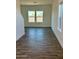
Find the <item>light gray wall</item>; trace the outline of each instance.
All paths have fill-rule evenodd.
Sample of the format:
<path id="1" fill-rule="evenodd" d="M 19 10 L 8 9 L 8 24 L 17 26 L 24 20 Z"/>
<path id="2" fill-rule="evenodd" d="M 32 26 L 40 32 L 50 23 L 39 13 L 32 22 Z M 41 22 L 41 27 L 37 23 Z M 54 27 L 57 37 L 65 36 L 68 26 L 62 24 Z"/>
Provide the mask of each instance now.
<path id="1" fill-rule="evenodd" d="M 20 9 L 20 0 L 16 0 L 16 41 L 22 36 L 25 34 L 24 29 L 24 20 L 21 14 Z"/>
<path id="2" fill-rule="evenodd" d="M 24 23 L 25 27 L 50 27 L 51 15 L 51 5 L 41 5 L 37 6 L 39 5 L 33 6 L 21 5 L 21 11 L 24 18 Z M 44 12 L 44 22 L 42 23 L 28 23 L 28 10 L 43 10 Z"/>
<path id="3" fill-rule="evenodd" d="M 63 22 L 62 25 L 62 29 L 61 33 L 58 29 L 58 9 L 60 1 L 63 1 L 61 0 L 53 0 L 52 7 L 52 16 L 51 23 L 51 27 L 57 38 L 61 46 L 63 47 Z M 63 20 L 62 19 L 62 21 L 63 21 Z"/>

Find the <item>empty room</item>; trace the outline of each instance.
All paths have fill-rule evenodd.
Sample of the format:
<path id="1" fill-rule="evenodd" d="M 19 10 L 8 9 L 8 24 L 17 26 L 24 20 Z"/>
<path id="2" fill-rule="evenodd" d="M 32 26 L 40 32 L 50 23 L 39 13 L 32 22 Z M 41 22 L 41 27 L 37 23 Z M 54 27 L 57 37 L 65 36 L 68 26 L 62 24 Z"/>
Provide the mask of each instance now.
<path id="1" fill-rule="evenodd" d="M 16 0 L 16 59 L 63 59 L 63 0 Z"/>

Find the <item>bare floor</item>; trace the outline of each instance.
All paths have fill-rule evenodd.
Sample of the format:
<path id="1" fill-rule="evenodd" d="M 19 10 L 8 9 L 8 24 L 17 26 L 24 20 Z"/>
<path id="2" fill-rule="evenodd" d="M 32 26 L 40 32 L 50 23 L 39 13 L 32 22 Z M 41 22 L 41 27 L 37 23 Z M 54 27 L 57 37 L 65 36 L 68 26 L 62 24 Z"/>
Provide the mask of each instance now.
<path id="1" fill-rule="evenodd" d="M 63 49 L 61 47 L 54 34 L 50 28 L 27 28 L 25 29 L 26 35 L 16 42 L 16 59 L 63 59 Z"/>

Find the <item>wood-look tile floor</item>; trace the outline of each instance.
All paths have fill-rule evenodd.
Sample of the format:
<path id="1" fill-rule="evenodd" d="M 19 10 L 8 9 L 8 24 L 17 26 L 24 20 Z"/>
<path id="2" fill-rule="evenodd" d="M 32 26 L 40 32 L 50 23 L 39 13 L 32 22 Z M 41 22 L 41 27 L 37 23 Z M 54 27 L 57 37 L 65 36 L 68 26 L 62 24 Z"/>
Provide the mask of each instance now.
<path id="1" fill-rule="evenodd" d="M 25 37 L 24 37 L 16 42 L 16 59 L 63 59 L 63 50 L 59 44 L 55 36 L 50 28 L 26 28 L 25 30 L 26 34 Z"/>

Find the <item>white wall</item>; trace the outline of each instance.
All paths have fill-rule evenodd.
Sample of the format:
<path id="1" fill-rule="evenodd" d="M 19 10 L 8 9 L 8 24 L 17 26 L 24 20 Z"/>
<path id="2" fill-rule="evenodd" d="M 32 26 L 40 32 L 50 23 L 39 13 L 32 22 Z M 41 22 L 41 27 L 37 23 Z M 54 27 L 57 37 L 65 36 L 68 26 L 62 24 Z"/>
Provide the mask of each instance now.
<path id="1" fill-rule="evenodd" d="M 51 27 L 59 42 L 62 47 L 63 47 L 63 25 L 62 25 L 62 31 L 61 32 L 58 30 L 58 7 L 59 7 L 59 3 L 60 3 L 60 1 L 62 1 L 62 0 L 53 0 L 53 3 L 52 3 L 52 20 L 51 20 Z M 63 20 L 62 20 L 63 21 Z M 63 24 L 63 23 L 62 24 Z"/>
<path id="2" fill-rule="evenodd" d="M 22 5 L 21 7 L 21 11 L 24 18 L 24 23 L 25 27 L 51 27 L 51 23 L 50 25 L 51 19 L 51 5 L 33 5 L 35 6 L 27 5 Z M 43 10 L 44 11 L 44 15 L 43 19 L 44 19 L 43 23 L 29 23 L 28 20 L 28 10 L 38 10 L 36 11 Z"/>
<path id="3" fill-rule="evenodd" d="M 20 0 L 16 0 L 16 41 L 22 36 L 25 34 L 24 31 L 24 20 L 21 14 L 20 9 Z"/>

